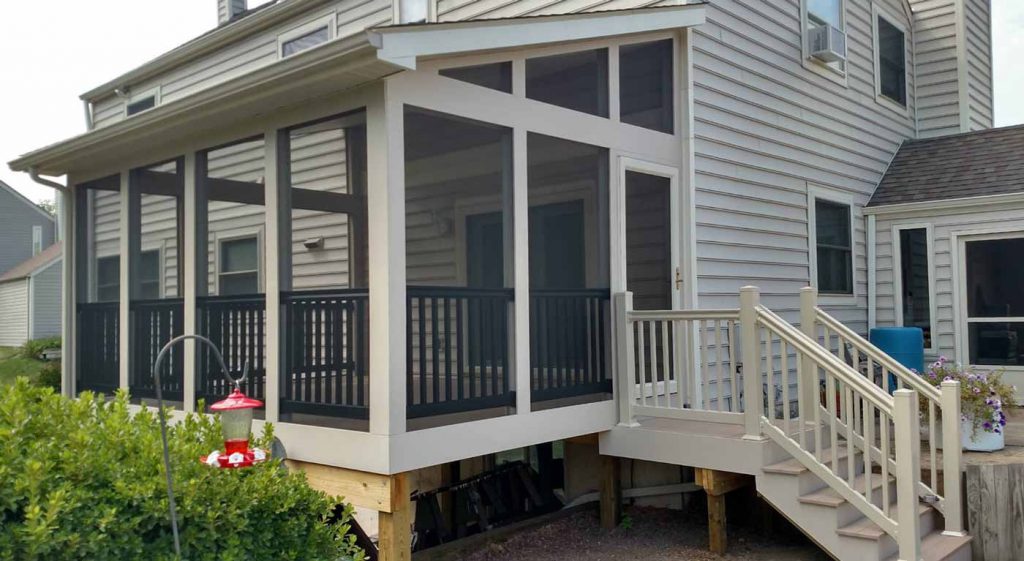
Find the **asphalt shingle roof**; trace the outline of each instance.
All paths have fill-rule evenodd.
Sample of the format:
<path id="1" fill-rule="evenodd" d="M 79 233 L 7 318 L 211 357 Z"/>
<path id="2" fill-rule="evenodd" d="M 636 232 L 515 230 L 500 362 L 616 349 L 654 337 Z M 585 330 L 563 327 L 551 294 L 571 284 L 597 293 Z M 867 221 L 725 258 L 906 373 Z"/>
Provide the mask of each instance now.
<path id="1" fill-rule="evenodd" d="M 58 242 L 47 248 L 38 254 L 19 264 L 0 276 L 0 283 L 26 278 L 36 271 L 58 259 L 62 256 L 62 244 Z"/>
<path id="2" fill-rule="evenodd" d="M 1020 125 L 920 140 L 908 140 L 900 148 L 867 206 L 877 206 L 956 199 L 1024 192 L 1024 125 Z"/>

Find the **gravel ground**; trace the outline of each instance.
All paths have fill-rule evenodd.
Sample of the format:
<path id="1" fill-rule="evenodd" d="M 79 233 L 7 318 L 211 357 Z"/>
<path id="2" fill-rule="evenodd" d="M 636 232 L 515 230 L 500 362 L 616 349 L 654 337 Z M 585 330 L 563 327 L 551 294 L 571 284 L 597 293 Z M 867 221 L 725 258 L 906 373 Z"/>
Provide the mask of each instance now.
<path id="1" fill-rule="evenodd" d="M 729 552 L 723 557 L 708 552 L 706 521 L 702 521 L 699 513 L 686 514 L 678 511 L 638 507 L 626 509 L 628 523 L 610 532 L 601 530 L 597 512 L 593 510 L 580 511 L 542 526 L 517 533 L 502 539 L 489 541 L 472 554 L 457 556 L 462 561 L 536 561 L 540 560 L 579 561 L 617 561 L 628 560 L 663 561 L 699 560 L 758 561 L 826 561 L 828 557 L 805 539 L 789 530 L 777 531 L 772 538 L 749 528 L 729 526 Z"/>

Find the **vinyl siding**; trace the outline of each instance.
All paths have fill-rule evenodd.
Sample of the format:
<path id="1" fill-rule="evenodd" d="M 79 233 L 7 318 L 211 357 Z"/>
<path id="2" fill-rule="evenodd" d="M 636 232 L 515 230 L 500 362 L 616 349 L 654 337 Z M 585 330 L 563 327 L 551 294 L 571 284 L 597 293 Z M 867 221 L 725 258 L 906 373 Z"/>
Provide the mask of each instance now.
<path id="1" fill-rule="evenodd" d="M 61 335 L 61 318 L 60 314 L 61 298 L 61 260 L 58 259 L 38 272 L 31 278 L 33 306 L 32 339 Z"/>
<path id="2" fill-rule="evenodd" d="M 42 249 L 47 248 L 55 242 L 55 224 L 53 219 L 46 216 L 43 212 L 23 198 L 10 192 L 5 188 L 0 187 L 0 241 L 0 275 L 32 257 L 32 234 L 33 226 L 40 226 L 42 230 Z"/>
<path id="3" fill-rule="evenodd" d="M 917 93 L 919 102 L 919 137 L 929 137 L 960 132 L 960 118 L 957 39 L 957 19 L 956 0 L 911 0 L 915 18 L 914 25 L 916 60 L 916 72 L 918 83 Z"/>
<path id="4" fill-rule="evenodd" d="M 28 330 L 28 282 L 24 279 L 0 284 L 0 346 L 19 346 L 27 340 Z"/>
<path id="5" fill-rule="evenodd" d="M 392 15 L 392 5 L 390 0 L 345 0 L 335 2 L 259 32 L 226 48 L 177 67 L 161 75 L 130 85 L 133 92 L 143 92 L 156 88 L 160 88 L 160 104 L 169 103 L 213 86 L 254 71 L 278 61 L 278 35 L 304 24 L 336 13 L 335 38 L 340 39 L 348 38 L 363 33 L 367 28 L 390 23 Z M 93 118 L 94 128 L 107 126 L 124 119 L 125 100 L 112 94 L 93 102 Z"/>
<path id="6" fill-rule="evenodd" d="M 877 322 L 879 326 L 896 326 L 895 293 L 894 277 L 898 260 L 894 254 L 892 227 L 899 224 L 931 224 L 933 232 L 933 253 L 931 263 L 935 273 L 935 292 L 936 316 L 933 323 L 935 332 L 936 352 L 928 357 L 934 359 L 938 354 L 966 362 L 966 349 L 961 349 L 965 356 L 958 356 L 956 352 L 956 339 L 961 328 L 956 319 L 959 312 L 958 296 L 954 292 L 954 277 L 960 274 L 960 265 L 953 262 L 952 234 L 983 231 L 1020 231 L 1024 212 L 1024 205 L 1014 204 L 997 210 L 979 211 L 933 211 L 924 215 L 910 215 L 881 218 L 877 219 L 877 284 Z M 1007 380 L 1024 388 L 1024 375 L 1015 374 L 1018 378 Z M 1018 260 L 1021 256 L 1007 256 Z"/>
<path id="7" fill-rule="evenodd" d="M 965 0 L 964 4 L 966 59 L 966 64 L 968 79 L 968 129 L 973 130 L 992 128 L 994 121 L 993 106 L 991 24 L 990 0 Z"/>

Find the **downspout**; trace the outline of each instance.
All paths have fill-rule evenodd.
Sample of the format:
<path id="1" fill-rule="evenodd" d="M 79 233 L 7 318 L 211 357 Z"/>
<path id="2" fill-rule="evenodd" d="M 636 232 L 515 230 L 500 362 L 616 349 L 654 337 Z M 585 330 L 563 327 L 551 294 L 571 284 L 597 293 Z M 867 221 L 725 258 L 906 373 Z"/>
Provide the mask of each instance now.
<path id="1" fill-rule="evenodd" d="M 64 195 L 69 195 L 70 191 L 67 187 L 56 182 L 42 177 L 39 175 L 38 171 L 34 166 L 27 171 L 31 179 L 38 184 L 55 189 L 60 193 Z"/>
<path id="2" fill-rule="evenodd" d="M 87 127 L 87 131 L 91 131 L 94 127 L 94 118 L 92 104 L 89 100 L 83 100 L 84 115 Z"/>

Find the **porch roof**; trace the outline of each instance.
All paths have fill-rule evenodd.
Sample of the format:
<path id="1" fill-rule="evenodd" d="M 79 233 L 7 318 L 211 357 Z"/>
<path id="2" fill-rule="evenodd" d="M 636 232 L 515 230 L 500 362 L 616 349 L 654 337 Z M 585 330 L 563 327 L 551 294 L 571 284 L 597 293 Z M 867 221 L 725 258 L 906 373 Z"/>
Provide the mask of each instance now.
<path id="1" fill-rule="evenodd" d="M 267 108 L 291 106 L 322 96 L 343 91 L 407 69 L 415 69 L 418 59 L 502 50 L 696 26 L 706 21 L 704 0 L 669 6 L 637 8 L 557 15 L 527 16 L 468 21 L 393 25 L 374 28 L 359 36 L 341 39 L 286 59 L 119 122 L 90 131 L 21 156 L 8 164 L 13 171 L 35 171 L 43 175 L 58 176 L 71 172 L 103 170 L 145 147 L 188 140 L 266 112 Z"/>

